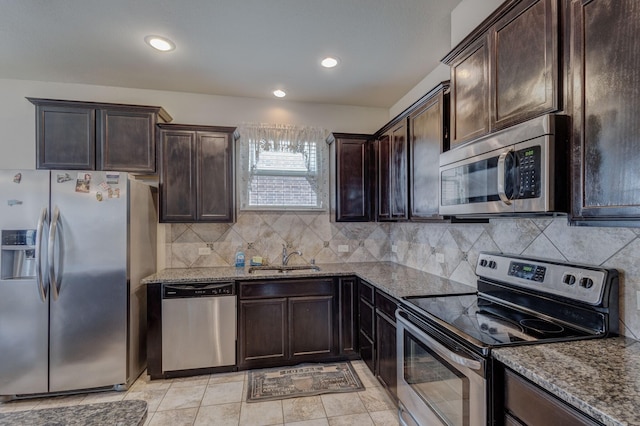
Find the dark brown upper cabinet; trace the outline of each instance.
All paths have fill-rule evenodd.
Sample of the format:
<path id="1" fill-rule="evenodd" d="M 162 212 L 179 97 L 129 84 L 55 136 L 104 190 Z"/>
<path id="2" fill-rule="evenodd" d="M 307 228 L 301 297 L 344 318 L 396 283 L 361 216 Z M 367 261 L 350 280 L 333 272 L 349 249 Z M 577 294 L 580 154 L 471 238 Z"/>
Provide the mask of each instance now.
<path id="1" fill-rule="evenodd" d="M 449 115 L 449 85 L 448 82 L 439 85 L 420 100 L 416 109 L 409 114 L 409 190 L 410 220 L 440 220 L 444 218 L 438 214 L 439 204 L 438 196 L 439 192 L 439 154 L 448 148 L 449 140 L 448 121 Z"/>
<path id="2" fill-rule="evenodd" d="M 378 185 L 377 198 L 378 203 L 377 212 L 377 220 L 382 221 L 408 220 L 407 167 L 407 120 L 404 116 L 401 120 L 392 123 L 388 128 L 384 128 L 377 136 L 378 154 L 377 181 Z"/>
<path id="3" fill-rule="evenodd" d="M 487 37 L 483 36 L 459 55 L 451 65 L 451 149 L 467 141 L 481 136 L 489 132 L 489 119 L 490 115 L 489 106 L 489 50 Z"/>
<path id="4" fill-rule="evenodd" d="M 332 169 L 332 179 L 335 175 L 335 182 L 332 182 L 332 210 L 335 210 L 335 220 L 339 222 L 367 222 L 373 220 L 372 190 L 373 162 L 373 136 L 364 134 L 332 133 L 327 140 L 330 145 Z"/>
<path id="5" fill-rule="evenodd" d="M 558 39 L 558 0 L 553 0 L 524 1 L 499 20 L 491 32 L 494 59 L 492 63 L 495 67 L 491 77 L 491 97 L 492 103 L 491 130 L 496 130 L 559 109 L 559 81 L 558 76 L 559 62 Z"/>
<path id="6" fill-rule="evenodd" d="M 238 138 L 233 127 L 198 126 L 174 124 L 159 124 L 162 155 L 162 164 L 160 178 L 160 188 L 161 222 L 233 222 L 235 218 L 233 165 L 234 161 L 234 149 L 233 142 Z"/>
<path id="7" fill-rule="evenodd" d="M 572 173 L 572 200 L 571 219 L 574 224 L 602 226 L 600 225 L 638 226 L 640 215 L 640 175 L 637 168 L 640 163 L 640 72 L 638 66 L 640 62 L 640 45 L 635 41 L 640 30 L 640 9 L 636 0 L 604 0 L 582 1 L 572 0 L 566 26 L 570 28 L 569 45 L 571 108 L 573 120 Z"/>
<path id="8" fill-rule="evenodd" d="M 171 116 L 160 107 L 99 103 L 30 98 L 26 98 L 36 106 L 36 165 L 38 169 L 110 170 L 138 173 L 156 173 L 156 122 L 171 122 Z"/>
<path id="9" fill-rule="evenodd" d="M 559 27 L 558 0 L 509 0 L 502 5 L 444 58 L 443 62 L 451 66 L 451 149 L 486 134 L 562 108 L 560 97 L 562 89 L 560 80 Z"/>

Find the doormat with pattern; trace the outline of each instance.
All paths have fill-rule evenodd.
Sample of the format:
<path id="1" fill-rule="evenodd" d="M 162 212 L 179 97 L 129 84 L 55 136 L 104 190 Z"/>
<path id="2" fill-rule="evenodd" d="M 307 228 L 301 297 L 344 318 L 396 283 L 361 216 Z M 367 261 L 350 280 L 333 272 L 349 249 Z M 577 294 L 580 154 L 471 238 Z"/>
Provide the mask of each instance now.
<path id="1" fill-rule="evenodd" d="M 274 400 L 339 392 L 350 392 L 364 390 L 362 383 L 349 361 L 336 363 L 314 364 L 301 364 L 296 366 L 256 370 L 248 371 L 248 387 L 247 402 Z"/>

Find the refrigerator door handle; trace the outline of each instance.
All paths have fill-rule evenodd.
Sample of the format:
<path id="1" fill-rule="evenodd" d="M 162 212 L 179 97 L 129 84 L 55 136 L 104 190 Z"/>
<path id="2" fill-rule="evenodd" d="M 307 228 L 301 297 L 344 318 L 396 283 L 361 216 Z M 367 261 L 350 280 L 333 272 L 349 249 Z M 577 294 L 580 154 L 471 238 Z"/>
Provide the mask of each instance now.
<path id="1" fill-rule="evenodd" d="M 55 206 L 52 218 L 51 217 L 48 244 L 48 258 L 49 280 L 54 302 L 59 296 L 58 281 L 58 277 L 56 277 L 55 262 L 55 246 L 60 214 L 59 208 Z M 59 256 L 62 256 L 62 250 L 60 250 Z"/>
<path id="2" fill-rule="evenodd" d="M 36 279 L 38 286 L 38 292 L 42 301 L 42 302 L 46 302 L 47 292 L 44 284 L 44 280 L 41 268 L 42 252 L 42 247 L 43 233 L 45 225 L 48 225 L 48 216 L 47 214 L 48 210 L 45 206 L 42 210 L 38 221 L 36 233 L 36 238 L 37 238 L 35 250 L 35 259 L 36 275 Z"/>

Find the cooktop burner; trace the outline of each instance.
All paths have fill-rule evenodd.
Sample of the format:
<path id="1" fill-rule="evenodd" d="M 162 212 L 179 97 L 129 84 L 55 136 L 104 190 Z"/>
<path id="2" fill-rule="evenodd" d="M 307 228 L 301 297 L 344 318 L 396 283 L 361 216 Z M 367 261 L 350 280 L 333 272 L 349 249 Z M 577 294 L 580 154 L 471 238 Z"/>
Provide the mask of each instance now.
<path id="1" fill-rule="evenodd" d="M 431 297 L 408 297 L 404 299 L 420 314 L 429 316 L 442 324 L 450 325 L 460 334 L 466 335 L 477 341 L 477 345 L 490 347 L 511 344 L 515 342 L 534 342 L 543 340 L 563 338 L 576 338 L 590 336 L 587 332 L 555 323 L 518 310 L 485 298 L 481 295 L 469 294 Z"/>

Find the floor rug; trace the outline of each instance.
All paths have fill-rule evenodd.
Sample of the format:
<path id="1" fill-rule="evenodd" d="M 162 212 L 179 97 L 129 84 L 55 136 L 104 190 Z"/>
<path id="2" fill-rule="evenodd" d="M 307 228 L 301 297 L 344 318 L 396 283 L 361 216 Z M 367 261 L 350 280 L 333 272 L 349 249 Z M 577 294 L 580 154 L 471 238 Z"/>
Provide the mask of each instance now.
<path id="1" fill-rule="evenodd" d="M 248 378 L 249 385 L 248 387 L 247 402 L 255 402 L 290 398 L 339 392 L 350 392 L 364 390 L 362 383 L 349 361 L 335 363 L 311 364 L 302 364 L 290 367 L 286 367 L 256 370 L 249 371 Z"/>

